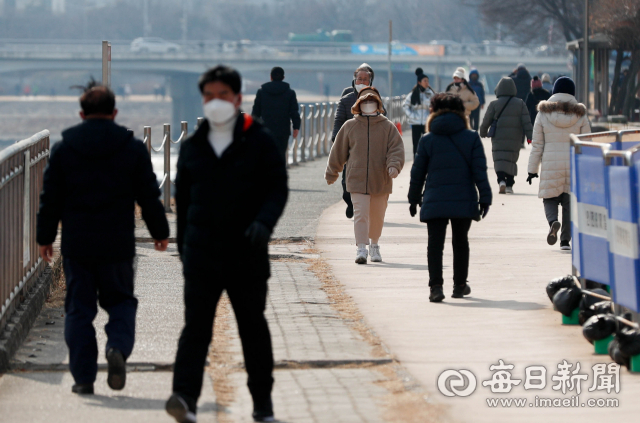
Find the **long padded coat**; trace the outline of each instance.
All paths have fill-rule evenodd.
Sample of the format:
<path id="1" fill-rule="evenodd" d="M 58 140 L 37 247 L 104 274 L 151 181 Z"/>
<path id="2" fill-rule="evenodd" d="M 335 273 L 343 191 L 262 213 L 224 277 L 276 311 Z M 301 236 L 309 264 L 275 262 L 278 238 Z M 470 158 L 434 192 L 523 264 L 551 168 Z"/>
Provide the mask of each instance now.
<path id="1" fill-rule="evenodd" d="M 479 130 L 481 137 L 486 137 L 491 124 L 509 100 L 508 104 L 500 116 L 497 124 L 496 135 L 492 140 L 492 152 L 495 172 L 502 171 L 510 175 L 517 175 L 517 164 L 524 135 L 530 140 L 532 136 L 532 126 L 529 113 L 525 103 L 516 96 L 517 92 L 513 79 L 506 77 L 501 79 L 494 91 L 498 98 L 490 103 Z"/>
<path id="2" fill-rule="evenodd" d="M 570 133 L 576 134 L 589 133 L 591 130 L 584 105 L 576 101 L 575 97 L 569 94 L 555 94 L 547 101 L 540 102 L 538 106 L 538 115 L 536 119 L 532 141 L 532 151 L 529 158 L 528 173 L 537 173 L 541 164 L 539 192 L 538 198 L 552 198 L 570 192 Z"/>

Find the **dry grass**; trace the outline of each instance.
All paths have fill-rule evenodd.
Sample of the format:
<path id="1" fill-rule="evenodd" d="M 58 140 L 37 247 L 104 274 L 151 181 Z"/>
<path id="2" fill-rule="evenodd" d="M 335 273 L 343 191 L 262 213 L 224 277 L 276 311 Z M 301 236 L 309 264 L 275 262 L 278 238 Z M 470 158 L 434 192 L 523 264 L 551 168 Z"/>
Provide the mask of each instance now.
<path id="1" fill-rule="evenodd" d="M 231 405 L 235 398 L 235 387 L 229 378 L 230 374 L 239 371 L 235 366 L 234 356 L 231 350 L 232 335 L 230 330 L 231 308 L 228 297 L 225 292 L 221 297 L 217 307 L 214 323 L 214 334 L 211 348 L 209 354 L 209 366 L 205 369 L 212 379 L 214 392 L 216 397 L 216 401 L 219 406 L 217 413 L 217 421 L 220 423 L 231 423 L 232 419 L 224 410 Z"/>
<path id="2" fill-rule="evenodd" d="M 66 293 L 66 280 L 62 263 L 62 257 L 59 252 L 59 250 L 55 250 L 54 261 L 52 267 L 52 282 L 50 292 L 44 305 L 45 308 L 60 308 L 64 306 L 64 304 Z"/>

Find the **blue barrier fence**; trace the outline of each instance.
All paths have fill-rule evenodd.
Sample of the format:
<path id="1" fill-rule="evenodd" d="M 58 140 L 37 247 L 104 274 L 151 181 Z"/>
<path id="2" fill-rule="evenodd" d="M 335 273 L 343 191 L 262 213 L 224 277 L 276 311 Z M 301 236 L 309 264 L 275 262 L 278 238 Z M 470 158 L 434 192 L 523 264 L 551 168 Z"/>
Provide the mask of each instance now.
<path id="1" fill-rule="evenodd" d="M 636 312 L 640 312 L 640 267 L 638 225 L 640 217 L 640 189 L 638 185 L 640 168 L 640 130 L 571 135 L 571 200 L 573 249 L 572 258 L 574 273 L 585 279 L 609 285 L 614 303 Z"/>

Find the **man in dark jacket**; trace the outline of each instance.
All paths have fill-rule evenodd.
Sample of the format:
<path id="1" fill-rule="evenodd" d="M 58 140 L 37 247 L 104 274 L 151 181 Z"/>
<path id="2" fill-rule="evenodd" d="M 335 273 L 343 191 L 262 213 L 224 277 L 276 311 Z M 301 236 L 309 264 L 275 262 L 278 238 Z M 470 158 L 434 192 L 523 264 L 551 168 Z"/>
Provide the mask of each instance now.
<path id="1" fill-rule="evenodd" d="M 471 129 L 477 131 L 479 126 L 480 112 L 484 107 L 486 101 L 485 98 L 485 92 L 484 87 L 482 83 L 479 79 L 480 76 L 478 71 L 474 68 L 469 74 L 469 84 L 475 92 L 480 102 L 479 106 L 474 110 L 471 113 L 469 117 Z"/>
<path id="2" fill-rule="evenodd" d="M 433 97 L 431 101 L 432 112 L 428 120 L 428 134 L 421 139 L 411 172 L 410 186 L 408 196 L 411 217 L 417 213 L 417 206 L 421 204 L 420 220 L 427 223 L 428 231 L 428 260 L 430 295 L 430 302 L 441 302 L 445 297 L 443 291 L 443 250 L 448 224 L 451 220 L 454 261 L 454 281 L 453 298 L 461 298 L 471 292 L 467 280 L 469 261 L 468 231 L 472 221 L 486 216 L 492 201 L 492 195 L 487 175 L 487 168 L 483 145 L 478 134 L 468 129 L 463 103 L 459 96 L 443 93 Z"/>
<path id="3" fill-rule="evenodd" d="M 266 83 L 261 86 L 256 95 L 252 112 L 252 116 L 263 120 L 265 128 L 270 130 L 276 142 L 278 148 L 282 156 L 286 158 L 286 152 L 291 131 L 291 123 L 293 126 L 293 139 L 297 138 L 301 123 L 300 113 L 295 91 L 291 89 L 288 83 L 283 82 L 285 74 L 283 68 L 279 67 L 274 67 L 271 71 L 271 82 Z"/>
<path id="4" fill-rule="evenodd" d="M 517 93 L 516 97 L 522 99 L 520 100 L 525 101 L 528 94 L 530 90 L 531 82 L 531 77 L 529 73 L 524 64 L 519 64 L 515 72 L 511 77 L 514 81 L 516 85 Z"/>
<path id="5" fill-rule="evenodd" d="M 134 279 L 133 260 L 135 253 L 134 222 L 134 206 L 136 201 L 141 208 L 142 215 L 155 242 L 156 250 L 163 251 L 167 249 L 169 229 L 162 205 L 159 200 L 160 193 L 149 155 L 143 143 L 133 137 L 131 132 L 113 122 L 117 112 L 114 93 L 106 87 L 90 84 L 80 99 L 82 123 L 63 131 L 62 140 L 52 148 L 48 166 L 44 174 L 44 183 L 37 222 L 37 239 L 43 259 L 50 263 L 53 253 L 53 243 L 57 234 L 59 222 L 63 222 L 61 250 L 67 287 L 65 306 L 65 339 L 69 349 L 69 366 L 75 381 L 72 391 L 79 394 L 92 394 L 97 371 L 98 352 L 93 321 L 97 313 L 97 301 L 108 313 L 106 355 L 109 367 L 108 384 L 113 389 L 122 389 L 125 384 L 126 373 L 125 362 L 133 350 L 137 301 L 134 295 Z"/>
<path id="6" fill-rule="evenodd" d="M 196 404 L 201 392 L 204 368 L 211 338 L 216 307 L 222 292 L 226 290 L 236 316 L 248 376 L 248 386 L 254 402 L 254 421 L 274 421 L 271 398 L 273 361 L 270 334 L 264 314 L 267 292 L 267 280 L 270 276 L 268 244 L 271 233 L 284 209 L 288 195 L 286 165 L 271 135 L 250 116 L 239 111 L 242 100 L 240 74 L 233 69 L 219 65 L 200 77 L 199 87 L 203 97 L 205 120 L 183 144 L 178 158 L 176 184 L 177 226 L 177 242 L 184 269 L 185 324 L 180 338 L 174 367 L 173 392 L 166 405 L 166 411 L 180 422 L 195 422 Z"/>
<path id="7" fill-rule="evenodd" d="M 537 107 L 540 102 L 548 100 L 551 96 L 550 92 L 543 88 L 543 83 L 538 76 L 534 76 L 531 82 L 531 90 L 527 97 L 525 102 L 529 112 L 531 125 L 534 125 L 538 112 Z"/>

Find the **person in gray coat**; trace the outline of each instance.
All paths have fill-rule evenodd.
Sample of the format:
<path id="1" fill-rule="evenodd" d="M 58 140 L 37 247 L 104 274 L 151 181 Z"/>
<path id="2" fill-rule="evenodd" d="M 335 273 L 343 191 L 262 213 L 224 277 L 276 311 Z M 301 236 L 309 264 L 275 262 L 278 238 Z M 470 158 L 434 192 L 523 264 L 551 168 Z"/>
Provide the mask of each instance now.
<path id="1" fill-rule="evenodd" d="M 497 98 L 489 104 L 480 129 L 481 137 L 487 137 L 489 129 L 495 118 L 498 120 L 495 134 L 492 140 L 492 151 L 494 166 L 498 180 L 500 194 L 513 194 L 512 186 L 515 182 L 514 178 L 517 174 L 517 163 L 521 147 L 521 142 L 525 134 L 529 143 L 532 137 L 533 128 L 531 123 L 528 109 L 524 101 L 517 97 L 517 90 L 513 78 L 505 77 L 500 80 L 495 90 Z"/>

